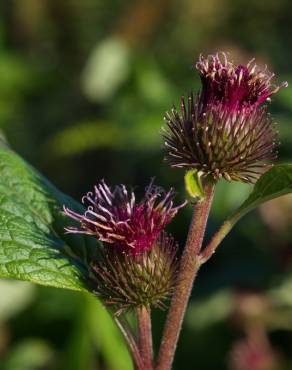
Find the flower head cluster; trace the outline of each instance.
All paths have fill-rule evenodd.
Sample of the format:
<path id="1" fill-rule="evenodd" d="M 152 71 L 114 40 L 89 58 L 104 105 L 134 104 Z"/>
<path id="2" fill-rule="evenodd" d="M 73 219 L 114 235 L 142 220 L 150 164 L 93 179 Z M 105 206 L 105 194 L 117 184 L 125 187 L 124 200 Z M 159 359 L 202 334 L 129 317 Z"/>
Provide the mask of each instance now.
<path id="1" fill-rule="evenodd" d="M 173 167 L 192 169 L 196 169 L 206 176 L 210 176 L 216 181 L 223 177 L 228 181 L 232 180 L 246 182 L 254 182 L 261 173 L 266 169 L 267 163 L 276 157 L 275 151 L 277 136 L 273 123 L 264 104 L 268 99 L 282 87 L 287 86 L 287 82 L 275 87 L 271 82 L 273 75 L 267 69 L 261 70 L 252 61 L 245 65 L 236 65 L 228 60 L 227 56 L 223 53 L 221 58 L 217 55 L 211 55 L 205 58 L 201 55 L 196 65 L 202 81 L 202 88 L 195 100 L 191 94 L 186 104 L 184 97 L 181 101 L 181 106 L 179 111 L 174 107 L 171 113 L 166 113 L 165 118 L 168 128 L 164 131 L 166 159 Z"/>
<path id="2" fill-rule="evenodd" d="M 172 293 L 177 269 L 176 248 L 174 241 L 163 232 L 164 228 L 173 218 L 177 212 L 184 204 L 174 207 L 173 202 L 175 194 L 173 190 L 165 192 L 151 182 L 146 189 L 144 197 L 140 202 L 136 202 L 134 191 L 128 191 L 124 185 L 116 186 L 112 191 L 103 181 L 94 188 L 94 192 L 90 192 L 81 200 L 87 208 L 83 215 L 64 207 L 64 213 L 79 223 L 79 227 L 69 227 L 65 229 L 70 233 L 81 233 L 95 236 L 103 245 L 98 249 L 97 258 L 91 262 L 90 284 L 93 290 L 106 304 L 115 306 L 118 313 L 135 306 L 148 305 L 163 307 L 163 301 Z"/>

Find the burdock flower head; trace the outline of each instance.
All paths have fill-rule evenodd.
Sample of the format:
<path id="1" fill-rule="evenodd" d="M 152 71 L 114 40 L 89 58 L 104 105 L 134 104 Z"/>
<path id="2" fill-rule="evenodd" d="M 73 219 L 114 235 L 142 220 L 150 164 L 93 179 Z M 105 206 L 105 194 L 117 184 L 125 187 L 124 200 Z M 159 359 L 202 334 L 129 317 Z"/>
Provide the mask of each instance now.
<path id="1" fill-rule="evenodd" d="M 135 195 L 133 191 L 128 192 L 124 185 L 117 185 L 112 192 L 103 180 L 99 185 L 95 186 L 94 191 L 88 193 L 81 199 L 87 208 L 84 214 L 79 214 L 65 207 L 64 212 L 70 217 L 80 222 L 80 228 L 70 227 L 65 230 L 70 233 L 82 233 L 95 236 L 98 240 L 112 245 L 112 247 L 128 254 L 137 255 L 150 250 L 161 232 L 171 221 L 178 211 L 184 204 L 176 207 L 173 204 L 175 193 L 171 188 L 169 192 L 165 193 L 162 188 L 155 186 L 152 181 L 147 188 L 143 199 L 137 204 Z"/>
<path id="2" fill-rule="evenodd" d="M 168 128 L 163 134 L 165 139 L 166 159 L 173 167 L 195 169 L 204 176 L 209 175 L 216 181 L 223 177 L 229 181 L 254 182 L 257 178 L 267 167 L 268 163 L 276 157 L 275 149 L 277 142 L 277 135 L 272 120 L 267 112 L 267 108 L 264 104 L 269 97 L 288 84 L 284 83 L 280 86 L 271 85 L 272 74 L 265 70 L 260 70 L 252 61 L 245 66 L 241 65 L 237 66 L 228 60 L 227 56 L 223 53 L 223 61 L 216 55 L 205 58 L 201 56 L 196 66 L 199 71 L 202 82 L 202 89 L 196 98 L 189 96 L 187 102 L 182 97 L 180 111 L 174 107 L 171 112 L 166 114 L 165 118 Z"/>
<path id="3" fill-rule="evenodd" d="M 268 71 L 266 66 L 262 71 L 255 63 L 253 58 L 247 65 L 237 65 L 228 60 L 226 53 L 224 53 L 214 55 L 210 55 L 206 58 L 201 54 L 195 66 L 199 73 L 202 83 L 202 90 L 200 95 L 200 99 L 203 105 L 223 103 L 230 110 L 238 109 L 244 106 L 247 107 L 258 106 L 264 103 L 273 94 L 279 91 L 280 88 L 288 86 L 286 81 L 279 86 L 272 84 L 274 74 Z"/>
<path id="4" fill-rule="evenodd" d="M 176 213 L 184 204 L 174 207 L 173 202 L 175 194 L 173 190 L 166 192 L 154 185 L 153 180 L 146 189 L 143 199 L 137 203 L 134 191 L 128 191 L 124 185 L 116 186 L 112 191 L 103 180 L 99 185 L 95 186 L 94 191 L 86 194 L 82 200 L 87 208 L 84 214 L 79 214 L 67 208 L 63 208 L 66 215 L 79 222 L 79 227 L 70 227 L 65 230 L 70 233 L 82 233 L 95 236 L 99 241 L 103 242 L 103 246 L 99 247 L 98 258 L 91 265 L 91 280 L 93 291 L 103 299 L 105 303 L 115 305 L 119 311 L 135 306 L 148 305 L 162 306 L 162 301 L 171 294 L 173 287 L 176 270 L 176 250 L 174 241 L 163 232 L 167 224 L 171 222 Z"/>

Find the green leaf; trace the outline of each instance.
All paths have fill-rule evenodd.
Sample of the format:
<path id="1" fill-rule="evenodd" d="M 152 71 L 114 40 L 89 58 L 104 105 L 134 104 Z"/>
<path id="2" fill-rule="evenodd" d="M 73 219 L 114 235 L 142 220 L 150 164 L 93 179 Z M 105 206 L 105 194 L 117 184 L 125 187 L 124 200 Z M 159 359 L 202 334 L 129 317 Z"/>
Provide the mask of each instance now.
<path id="1" fill-rule="evenodd" d="M 253 190 L 249 196 L 234 214 L 231 218 L 235 222 L 244 215 L 253 209 L 265 202 L 281 196 L 292 192 L 292 164 L 281 164 L 273 167 L 259 178 L 254 187 Z"/>
<path id="2" fill-rule="evenodd" d="M 64 233 L 64 227 L 72 222 L 63 214 L 62 209 L 63 204 L 78 212 L 82 212 L 82 206 L 60 192 L 48 181 L 10 149 L 1 144 L 0 153 L 0 277 L 31 281 L 38 284 L 74 290 L 85 290 L 84 281 L 87 274 L 87 262 L 91 258 L 93 249 L 92 240 L 79 235 L 69 235 Z"/>

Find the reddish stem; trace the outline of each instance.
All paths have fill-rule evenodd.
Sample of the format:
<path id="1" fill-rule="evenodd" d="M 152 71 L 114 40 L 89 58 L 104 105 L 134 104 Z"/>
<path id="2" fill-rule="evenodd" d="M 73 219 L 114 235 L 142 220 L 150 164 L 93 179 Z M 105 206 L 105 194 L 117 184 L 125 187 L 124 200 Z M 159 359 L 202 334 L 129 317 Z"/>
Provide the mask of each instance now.
<path id="1" fill-rule="evenodd" d="M 230 221 L 232 220 L 228 220 L 224 222 L 224 223 L 221 227 L 213 237 L 207 246 L 201 253 L 200 259 L 202 263 L 205 263 L 215 252 L 217 248 L 222 241 L 228 233 L 229 233 L 235 222 Z"/>
<path id="2" fill-rule="evenodd" d="M 214 185 L 207 184 L 204 189 L 206 197 L 194 206 L 194 215 L 190 227 L 186 244 L 180 265 L 180 270 L 178 276 L 178 281 L 166 322 L 163 336 L 160 348 L 156 370 L 170 370 L 171 368 L 184 316 L 191 292 L 194 280 L 201 264 L 199 257 L 205 231 L 207 221 L 212 202 L 214 190 Z"/>
<path id="3" fill-rule="evenodd" d="M 202 263 L 205 263 L 215 252 L 218 247 L 222 241 L 231 230 L 233 227 L 239 220 L 242 217 L 253 208 L 251 207 L 247 207 L 243 209 L 245 210 L 240 210 L 227 219 L 215 234 L 205 249 L 201 252 L 200 259 Z"/>
<path id="4" fill-rule="evenodd" d="M 137 318 L 139 338 L 139 345 L 140 353 L 143 359 L 145 367 L 145 370 L 153 370 L 153 350 L 152 337 L 151 318 L 151 314 L 150 307 L 138 307 L 137 310 Z"/>

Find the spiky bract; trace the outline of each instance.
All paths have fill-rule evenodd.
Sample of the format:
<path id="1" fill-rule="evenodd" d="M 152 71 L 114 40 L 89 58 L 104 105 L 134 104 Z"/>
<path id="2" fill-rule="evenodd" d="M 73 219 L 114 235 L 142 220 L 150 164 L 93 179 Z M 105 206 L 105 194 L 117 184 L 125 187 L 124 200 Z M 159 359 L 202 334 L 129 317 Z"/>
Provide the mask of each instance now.
<path id="1" fill-rule="evenodd" d="M 165 141 L 166 159 L 172 167 L 191 169 L 196 169 L 204 175 L 211 175 L 215 181 L 223 177 L 228 181 L 233 180 L 245 182 L 253 182 L 263 171 L 267 166 L 266 161 L 276 158 L 275 148 L 277 135 L 270 117 L 266 112 L 266 108 L 258 109 L 248 106 L 232 112 L 225 106 L 221 104 L 209 107 L 205 111 L 199 99 L 194 100 L 190 95 L 187 105 L 182 97 L 180 113 L 174 107 L 171 113 L 164 116 L 169 129 L 163 132 Z"/>
<path id="2" fill-rule="evenodd" d="M 178 265 L 176 254 L 176 246 L 172 238 L 162 233 L 155 243 L 150 251 L 146 251 L 134 257 L 126 253 L 124 253 L 112 248 L 104 248 L 99 250 L 99 258 L 91 264 L 93 292 L 108 306 L 112 306 L 118 315 L 129 309 L 142 306 L 152 306 L 160 308 L 165 308 L 164 301 L 169 298 L 172 294 L 174 287 Z"/>

